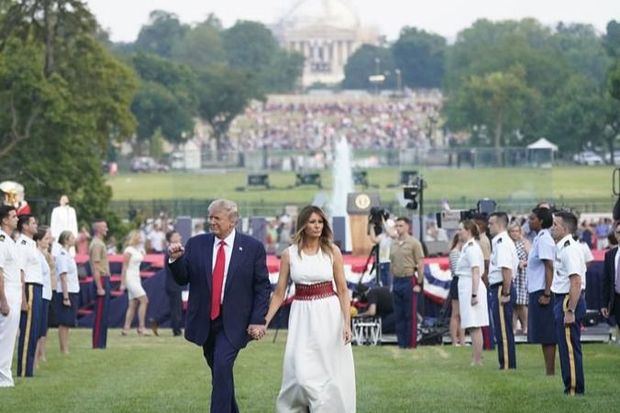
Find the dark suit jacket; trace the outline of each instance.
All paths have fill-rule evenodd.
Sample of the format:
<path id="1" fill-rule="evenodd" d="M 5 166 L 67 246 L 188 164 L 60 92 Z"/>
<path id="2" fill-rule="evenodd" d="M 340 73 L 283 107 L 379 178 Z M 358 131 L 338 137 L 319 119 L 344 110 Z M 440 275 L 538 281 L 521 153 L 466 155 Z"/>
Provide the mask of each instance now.
<path id="1" fill-rule="evenodd" d="M 176 282 L 170 268 L 167 265 L 165 268 L 166 275 L 165 282 L 165 286 L 166 292 L 171 293 L 178 293 L 183 291 L 183 287 Z M 168 264 L 169 257 L 168 253 L 165 254 L 164 262 Z"/>
<path id="2" fill-rule="evenodd" d="M 245 347 L 249 339 L 246 328 L 251 324 L 264 324 L 271 290 L 264 246 L 254 238 L 237 232 L 235 238 L 224 288 L 224 297 L 222 305 L 223 328 L 228 339 L 234 347 L 239 349 Z M 185 247 L 184 255 L 173 263 L 168 265 L 176 282 L 181 285 L 189 284 L 189 299 L 185 335 L 186 339 L 200 346 L 204 345 L 209 335 L 211 321 L 210 319 L 212 287 L 212 277 L 214 234 L 201 234 L 189 239 Z"/>
<path id="3" fill-rule="evenodd" d="M 611 315 L 614 310 L 615 280 L 616 273 L 615 264 L 615 259 L 618 249 L 618 247 L 606 251 L 604 259 L 603 276 L 603 288 L 602 304 L 608 308 Z"/>

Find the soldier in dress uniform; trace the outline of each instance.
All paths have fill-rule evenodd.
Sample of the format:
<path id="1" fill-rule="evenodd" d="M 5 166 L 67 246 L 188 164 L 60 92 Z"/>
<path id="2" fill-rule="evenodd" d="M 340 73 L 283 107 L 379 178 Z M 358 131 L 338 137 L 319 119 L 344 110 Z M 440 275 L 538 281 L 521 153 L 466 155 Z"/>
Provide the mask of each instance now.
<path id="1" fill-rule="evenodd" d="M 17 240 L 17 247 L 23 261 L 25 277 L 24 299 L 26 303 L 25 310 L 22 310 L 20 320 L 20 331 L 18 343 L 17 373 L 18 377 L 32 377 L 34 373 L 34 368 L 37 342 L 39 337 L 40 323 L 42 307 L 43 274 L 39 258 L 39 254 L 36 242 L 33 237 L 37 232 L 37 220 L 31 215 L 27 214 L 19 216 L 17 228 L 20 234 Z"/>
<path id="2" fill-rule="evenodd" d="M 512 315 L 516 294 L 513 282 L 519 262 L 515 245 L 506 230 L 508 223 L 508 215 L 503 212 L 494 212 L 489 217 L 489 229 L 492 236 L 492 253 L 489 268 L 489 305 L 491 309 L 495 339 L 497 345 L 499 365 L 500 369 L 516 369 L 515 343 L 512 322 Z"/>
<path id="3" fill-rule="evenodd" d="M 15 242 L 11 237 L 12 232 L 16 229 L 18 220 L 15 207 L 0 204 L 0 388 L 14 386 L 11 370 L 13 355 L 19 324 L 22 301 L 23 264 Z"/>
<path id="4" fill-rule="evenodd" d="M 586 269 L 583 253 L 578 243 L 574 238 L 578 222 L 576 216 L 572 212 L 561 211 L 554 214 L 552 234 L 556 243 L 556 255 L 554 267 L 554 275 L 551 290 L 554 294 L 554 314 L 556 334 L 565 393 L 569 395 L 583 394 L 585 389 L 582 354 L 580 339 L 580 322 L 586 311 L 585 300 L 581 288 Z"/>

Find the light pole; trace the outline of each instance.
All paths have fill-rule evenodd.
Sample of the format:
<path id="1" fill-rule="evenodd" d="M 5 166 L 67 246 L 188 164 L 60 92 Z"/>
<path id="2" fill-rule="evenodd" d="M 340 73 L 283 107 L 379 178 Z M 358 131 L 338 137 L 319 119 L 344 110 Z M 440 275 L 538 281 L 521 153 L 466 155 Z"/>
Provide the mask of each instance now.
<path id="1" fill-rule="evenodd" d="M 400 95 L 402 86 L 401 71 L 401 70 L 397 68 L 395 69 L 396 79 L 396 84 L 397 94 Z"/>

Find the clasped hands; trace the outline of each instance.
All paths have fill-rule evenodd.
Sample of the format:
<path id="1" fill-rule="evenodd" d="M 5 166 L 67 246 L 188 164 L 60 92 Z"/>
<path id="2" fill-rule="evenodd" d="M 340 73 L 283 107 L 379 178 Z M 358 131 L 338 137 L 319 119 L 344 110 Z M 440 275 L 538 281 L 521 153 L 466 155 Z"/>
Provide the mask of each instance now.
<path id="1" fill-rule="evenodd" d="M 266 333 L 266 325 L 262 325 L 252 324 L 248 326 L 247 331 L 248 335 L 249 335 L 255 340 L 259 340 L 263 338 Z"/>

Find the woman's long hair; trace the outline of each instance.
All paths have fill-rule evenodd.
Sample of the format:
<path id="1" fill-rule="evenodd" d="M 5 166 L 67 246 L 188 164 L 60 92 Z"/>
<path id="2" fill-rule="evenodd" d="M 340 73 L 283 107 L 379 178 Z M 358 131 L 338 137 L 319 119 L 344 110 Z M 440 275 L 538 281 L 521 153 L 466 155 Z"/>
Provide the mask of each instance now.
<path id="1" fill-rule="evenodd" d="M 312 214 L 314 213 L 320 216 L 323 221 L 323 228 L 319 239 L 320 249 L 331 257 L 332 255 L 332 247 L 333 233 L 326 215 L 322 209 L 315 206 L 309 205 L 302 209 L 298 216 L 297 223 L 297 229 L 293 239 L 298 248 L 298 253 L 301 258 L 301 252 L 307 242 L 305 234 L 306 226 Z"/>

